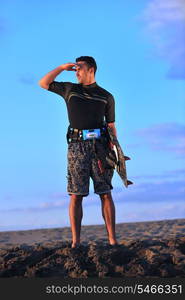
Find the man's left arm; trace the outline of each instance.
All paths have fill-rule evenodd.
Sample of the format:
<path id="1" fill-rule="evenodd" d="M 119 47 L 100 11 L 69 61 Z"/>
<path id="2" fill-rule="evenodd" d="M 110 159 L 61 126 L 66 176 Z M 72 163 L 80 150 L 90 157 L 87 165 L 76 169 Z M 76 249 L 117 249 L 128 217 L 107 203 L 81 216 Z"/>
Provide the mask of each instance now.
<path id="1" fill-rule="evenodd" d="M 107 123 L 107 126 L 112 130 L 113 134 L 117 137 L 117 133 L 116 129 L 115 124 L 114 122 L 110 123 Z"/>
<path id="2" fill-rule="evenodd" d="M 107 105 L 106 104 L 105 118 L 107 125 L 111 130 L 113 134 L 117 137 L 117 133 L 115 125 L 115 101 L 113 96 L 111 95 L 113 94 L 109 94 Z"/>

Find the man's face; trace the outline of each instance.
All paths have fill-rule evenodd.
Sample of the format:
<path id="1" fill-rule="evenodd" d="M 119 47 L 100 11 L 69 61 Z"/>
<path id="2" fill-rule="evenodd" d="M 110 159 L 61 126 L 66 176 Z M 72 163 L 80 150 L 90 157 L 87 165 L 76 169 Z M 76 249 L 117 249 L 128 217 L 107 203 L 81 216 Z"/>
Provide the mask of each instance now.
<path id="1" fill-rule="evenodd" d="M 90 70 L 86 62 L 82 61 L 78 61 L 80 62 L 77 62 L 75 67 L 76 69 L 76 76 L 79 83 L 83 83 L 87 81 L 89 77 L 92 73 L 91 74 L 92 70 L 91 68 Z"/>

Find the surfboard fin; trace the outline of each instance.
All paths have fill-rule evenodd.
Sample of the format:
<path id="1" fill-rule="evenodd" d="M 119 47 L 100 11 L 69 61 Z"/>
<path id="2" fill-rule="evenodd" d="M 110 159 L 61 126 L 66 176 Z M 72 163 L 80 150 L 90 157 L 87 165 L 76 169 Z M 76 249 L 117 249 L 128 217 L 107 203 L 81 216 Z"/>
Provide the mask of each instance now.
<path id="1" fill-rule="evenodd" d="M 127 180 L 127 185 L 133 184 L 133 182 L 129 180 Z"/>

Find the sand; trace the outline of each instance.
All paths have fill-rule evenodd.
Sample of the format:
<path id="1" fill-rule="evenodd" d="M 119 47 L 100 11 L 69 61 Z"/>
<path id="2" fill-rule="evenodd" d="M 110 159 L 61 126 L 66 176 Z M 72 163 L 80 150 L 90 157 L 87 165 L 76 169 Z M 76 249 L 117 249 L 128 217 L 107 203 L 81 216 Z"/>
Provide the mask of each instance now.
<path id="1" fill-rule="evenodd" d="M 82 226 L 82 244 L 80 248 L 76 249 L 71 249 L 71 232 L 70 228 L 41 229 L 35 230 L 0 232 L 0 277 L 61 277 L 65 278 L 69 277 L 76 278 L 101 277 L 185 277 L 185 219 L 177 219 L 173 220 L 169 220 L 146 222 L 125 223 L 117 224 L 116 229 L 119 245 L 115 247 L 108 246 L 107 235 L 104 225 Z"/>

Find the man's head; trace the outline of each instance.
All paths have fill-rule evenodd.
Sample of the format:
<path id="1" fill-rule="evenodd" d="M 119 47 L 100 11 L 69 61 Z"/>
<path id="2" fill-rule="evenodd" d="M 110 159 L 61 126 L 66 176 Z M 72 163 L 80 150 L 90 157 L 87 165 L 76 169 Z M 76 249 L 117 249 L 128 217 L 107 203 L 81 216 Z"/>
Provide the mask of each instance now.
<path id="1" fill-rule="evenodd" d="M 94 58 L 89 56 L 82 56 L 77 58 L 76 59 L 76 75 L 79 82 L 79 83 L 86 84 L 88 83 L 86 82 L 90 82 L 94 80 L 95 75 L 97 68 L 96 62 Z"/>

